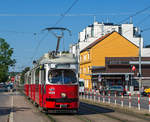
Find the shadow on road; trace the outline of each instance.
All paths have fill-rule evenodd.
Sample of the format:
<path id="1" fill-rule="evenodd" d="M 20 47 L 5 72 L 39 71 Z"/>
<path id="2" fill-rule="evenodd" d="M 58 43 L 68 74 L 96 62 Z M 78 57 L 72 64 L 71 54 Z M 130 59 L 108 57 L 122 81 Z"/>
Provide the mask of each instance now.
<path id="1" fill-rule="evenodd" d="M 0 116 L 6 115 L 10 114 L 11 111 L 11 107 L 0 107 Z M 27 109 L 31 109 L 33 108 L 23 107 L 13 107 L 13 112 L 22 111 L 29 110 Z"/>
<path id="2" fill-rule="evenodd" d="M 13 112 L 22 111 L 28 110 L 33 108 L 25 107 L 13 107 Z"/>
<path id="3" fill-rule="evenodd" d="M 101 114 L 105 113 L 116 112 L 112 109 L 106 108 L 94 105 L 86 103 L 80 102 L 79 112 L 77 114 L 69 113 L 48 113 L 46 114 L 57 115 L 55 116 L 59 115 L 57 116 L 61 115 L 65 115 L 69 116 L 76 115 L 86 115 L 97 114 Z"/>
<path id="4" fill-rule="evenodd" d="M 0 116 L 6 115 L 10 114 L 11 108 L 9 107 L 0 107 Z"/>
<path id="5" fill-rule="evenodd" d="M 78 112 L 79 115 L 83 115 L 96 114 L 105 113 L 116 112 L 112 109 L 107 108 L 94 105 L 82 102 L 80 102 L 79 114 Z"/>

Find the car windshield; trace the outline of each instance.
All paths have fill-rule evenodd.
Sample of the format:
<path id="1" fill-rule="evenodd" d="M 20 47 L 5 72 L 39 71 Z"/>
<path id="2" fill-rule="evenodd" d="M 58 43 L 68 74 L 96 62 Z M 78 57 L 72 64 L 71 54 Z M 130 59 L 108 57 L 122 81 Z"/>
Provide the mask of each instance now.
<path id="1" fill-rule="evenodd" d="M 57 69 L 53 70 L 50 70 L 48 75 L 48 79 L 50 83 L 57 84 L 72 84 L 77 83 L 77 80 L 76 75 L 72 70 L 68 69 Z"/>

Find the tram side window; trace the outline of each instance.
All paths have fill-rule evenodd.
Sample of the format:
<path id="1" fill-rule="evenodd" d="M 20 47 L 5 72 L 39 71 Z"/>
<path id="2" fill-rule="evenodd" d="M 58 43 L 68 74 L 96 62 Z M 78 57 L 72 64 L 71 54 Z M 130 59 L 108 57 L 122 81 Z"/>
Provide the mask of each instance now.
<path id="1" fill-rule="evenodd" d="M 31 76 L 31 80 L 30 85 L 32 81 L 33 84 L 34 82 L 34 71 L 32 71 Z"/>
<path id="2" fill-rule="evenodd" d="M 25 75 L 25 84 L 28 84 L 27 77 L 27 75 Z"/>
<path id="3" fill-rule="evenodd" d="M 27 79 L 28 80 L 28 84 L 31 84 L 31 73 L 30 73 Z"/>
<path id="4" fill-rule="evenodd" d="M 40 68 L 36 69 L 35 76 L 35 83 L 38 84 L 39 84 L 39 69 Z"/>
<path id="5" fill-rule="evenodd" d="M 41 70 L 41 82 L 44 82 L 45 80 L 45 70 Z"/>

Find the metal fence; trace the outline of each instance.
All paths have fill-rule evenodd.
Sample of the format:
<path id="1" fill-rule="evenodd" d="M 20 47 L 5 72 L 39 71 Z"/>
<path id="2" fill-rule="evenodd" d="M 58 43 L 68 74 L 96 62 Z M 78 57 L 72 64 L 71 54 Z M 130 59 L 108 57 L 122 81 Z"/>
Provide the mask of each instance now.
<path id="1" fill-rule="evenodd" d="M 149 111 L 150 113 L 150 95 L 147 97 L 142 96 L 139 94 L 135 95 L 131 95 L 131 93 L 128 94 L 130 95 L 124 95 L 122 94 L 118 96 L 117 92 L 113 93 L 115 94 L 110 94 L 110 93 L 109 91 L 107 95 L 104 93 L 106 92 L 102 92 L 100 95 L 99 91 L 85 91 L 80 94 L 80 98 L 83 99 L 91 100 L 95 102 L 99 102 L 111 104 L 112 103 L 116 105 L 120 105 L 122 107 L 126 106 L 126 107 L 128 106 L 130 108 L 138 108 L 138 110 L 144 109 Z"/>

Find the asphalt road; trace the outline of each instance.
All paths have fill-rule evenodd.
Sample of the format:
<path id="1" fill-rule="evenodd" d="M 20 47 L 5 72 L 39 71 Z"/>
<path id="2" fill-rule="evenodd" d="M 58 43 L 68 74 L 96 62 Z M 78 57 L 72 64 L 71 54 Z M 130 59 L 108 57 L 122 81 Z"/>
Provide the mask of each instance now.
<path id="1" fill-rule="evenodd" d="M 135 122 L 133 121 L 140 122 L 145 122 L 150 121 L 150 119 L 140 118 L 139 117 L 124 113 L 118 112 L 116 110 L 110 109 L 105 107 L 92 104 L 89 102 L 80 102 L 80 106 L 79 113 L 77 114 L 49 114 L 51 113 L 45 114 L 47 113 L 41 113 L 39 109 L 36 107 L 27 99 L 21 93 L 17 92 L 13 93 L 9 92 L 4 92 L 1 88 L 0 90 L 0 122 L 8 122 L 8 118 L 10 114 L 11 109 L 12 99 L 12 97 L 14 101 L 13 104 L 14 112 L 13 114 L 14 118 L 14 122 L 23 122 L 21 121 L 30 122 L 28 121 L 37 122 L 52 122 L 50 121 L 57 122 L 83 122 L 81 121 L 86 122 L 119 122 L 126 121 Z"/>
<path id="2" fill-rule="evenodd" d="M 11 94 L 7 92 L 5 92 L 3 88 L 0 88 L 0 122 L 7 122 L 8 120 L 9 115 L 11 110 Z"/>

